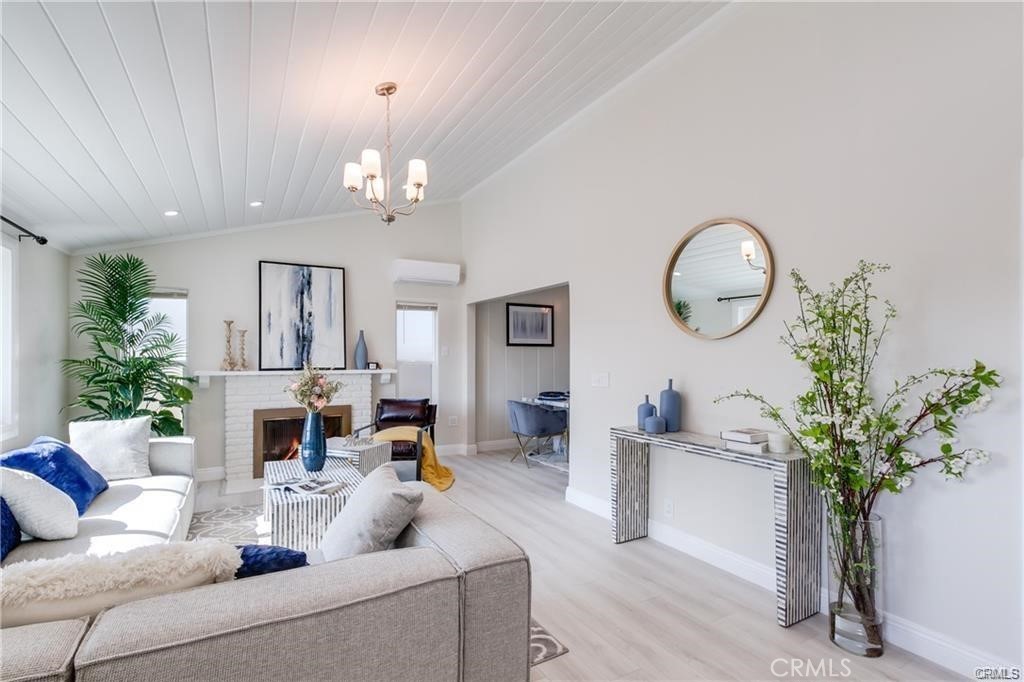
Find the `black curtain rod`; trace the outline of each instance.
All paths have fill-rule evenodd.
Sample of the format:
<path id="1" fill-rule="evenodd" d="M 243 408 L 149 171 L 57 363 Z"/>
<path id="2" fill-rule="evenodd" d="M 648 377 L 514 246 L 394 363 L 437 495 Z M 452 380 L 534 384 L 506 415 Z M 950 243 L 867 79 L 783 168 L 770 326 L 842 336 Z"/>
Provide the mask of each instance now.
<path id="1" fill-rule="evenodd" d="M 27 237 L 34 239 L 39 245 L 43 245 L 47 244 L 48 240 L 46 237 L 38 235 L 25 228 L 4 216 L 0 215 L 0 220 L 23 233 L 22 235 L 18 235 L 18 242 Z"/>
<path id="2" fill-rule="evenodd" d="M 739 296 L 719 297 L 717 298 L 717 302 L 727 302 L 735 300 L 747 299 L 754 298 L 760 298 L 762 294 L 758 294 L 754 295 L 743 295 Z"/>

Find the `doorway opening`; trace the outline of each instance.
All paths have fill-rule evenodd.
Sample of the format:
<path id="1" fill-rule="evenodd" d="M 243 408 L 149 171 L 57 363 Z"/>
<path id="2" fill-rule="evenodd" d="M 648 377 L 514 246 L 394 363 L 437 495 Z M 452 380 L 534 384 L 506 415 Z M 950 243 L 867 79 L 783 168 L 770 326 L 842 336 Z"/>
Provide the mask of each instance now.
<path id="1" fill-rule="evenodd" d="M 569 412 L 570 346 L 569 284 L 562 284 L 540 290 L 519 293 L 475 303 L 475 432 L 478 452 L 501 451 L 516 459 L 513 464 L 524 466 L 521 459 L 525 454 L 530 465 L 537 463 L 568 472 L 570 449 L 568 423 Z"/>

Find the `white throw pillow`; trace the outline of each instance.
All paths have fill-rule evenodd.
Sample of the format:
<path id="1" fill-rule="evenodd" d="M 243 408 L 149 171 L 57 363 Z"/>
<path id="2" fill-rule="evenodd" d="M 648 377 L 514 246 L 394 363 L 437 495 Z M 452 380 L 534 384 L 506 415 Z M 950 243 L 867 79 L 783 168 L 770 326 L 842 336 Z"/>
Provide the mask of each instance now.
<path id="1" fill-rule="evenodd" d="M 410 522 L 423 500 L 423 492 L 404 484 L 398 478 L 390 463 L 379 467 L 367 476 L 328 527 L 318 548 L 325 562 L 387 549 Z"/>
<path id="2" fill-rule="evenodd" d="M 77 508 L 73 499 L 61 490 L 34 474 L 16 469 L 1 467 L 0 472 L 0 490 L 11 511 L 24 533 L 41 540 L 55 540 L 72 538 L 77 534 L 79 517 Z"/>
<path id="3" fill-rule="evenodd" d="M 0 626 L 8 627 L 96 615 L 103 609 L 144 598 L 178 591 L 205 584 L 232 580 L 242 562 L 240 550 L 230 543 L 220 540 L 198 540 L 140 547 L 123 553 L 105 556 L 77 555 L 20 562 L 4 567 Z"/>
<path id="4" fill-rule="evenodd" d="M 77 452 L 108 481 L 133 478 L 149 477 L 151 473 L 149 465 L 149 442 L 152 418 L 147 416 L 123 420 L 101 421 L 82 421 L 69 423 L 70 445 Z"/>

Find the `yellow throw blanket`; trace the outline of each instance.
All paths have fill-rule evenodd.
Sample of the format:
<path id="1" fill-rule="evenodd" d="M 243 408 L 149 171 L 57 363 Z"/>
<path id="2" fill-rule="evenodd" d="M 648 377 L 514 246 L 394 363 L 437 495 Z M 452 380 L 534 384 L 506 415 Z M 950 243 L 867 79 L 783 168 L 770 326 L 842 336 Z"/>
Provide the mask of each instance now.
<path id="1" fill-rule="evenodd" d="M 421 469 L 422 473 L 422 480 L 428 483 L 440 491 L 444 491 L 451 487 L 455 479 L 453 472 L 438 461 L 433 442 L 429 434 L 424 431 L 422 444 L 423 452 Z M 418 428 L 414 426 L 400 426 L 386 429 L 373 434 L 373 440 L 380 442 L 409 441 L 416 443 Z"/>

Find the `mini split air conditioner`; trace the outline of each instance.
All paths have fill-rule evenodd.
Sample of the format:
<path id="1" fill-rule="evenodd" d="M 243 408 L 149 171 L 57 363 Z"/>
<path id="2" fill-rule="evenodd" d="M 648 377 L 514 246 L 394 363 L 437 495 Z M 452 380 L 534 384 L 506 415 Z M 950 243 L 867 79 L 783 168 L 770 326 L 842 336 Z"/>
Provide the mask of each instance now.
<path id="1" fill-rule="evenodd" d="M 456 286 L 460 283 L 461 269 L 460 264 L 403 259 L 396 259 L 391 265 L 391 278 L 394 283 L 412 283 L 449 286 Z"/>

